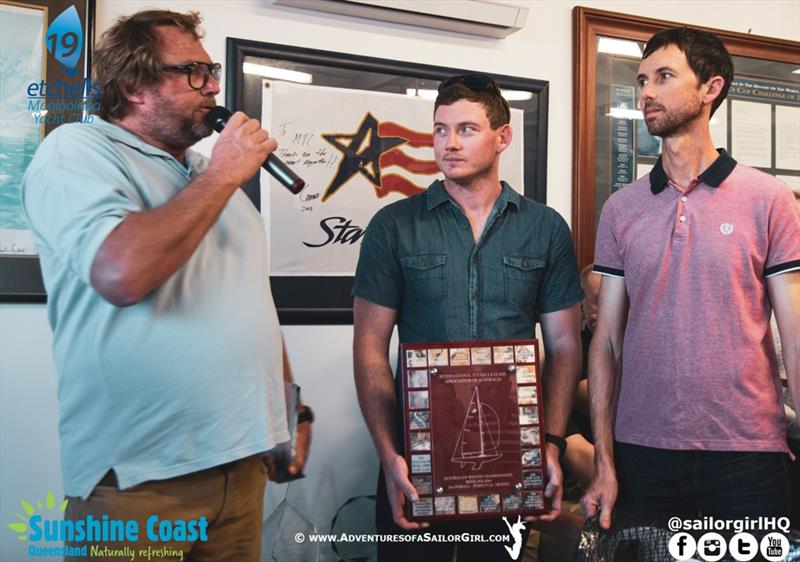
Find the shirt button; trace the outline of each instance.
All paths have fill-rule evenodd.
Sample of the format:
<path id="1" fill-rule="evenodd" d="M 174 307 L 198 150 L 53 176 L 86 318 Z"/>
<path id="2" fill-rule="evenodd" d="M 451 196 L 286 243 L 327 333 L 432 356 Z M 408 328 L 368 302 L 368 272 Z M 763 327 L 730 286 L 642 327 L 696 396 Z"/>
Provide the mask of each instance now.
<path id="1" fill-rule="evenodd" d="M 682 203 L 683 202 L 687 201 L 687 197 L 686 196 L 682 196 L 681 199 Z"/>
<path id="2" fill-rule="evenodd" d="M 420 263 L 421 267 L 426 267 L 427 265 L 427 260 L 422 259 Z"/>
<path id="3" fill-rule="evenodd" d="M 478 300 L 478 292 L 476 291 L 475 290 L 472 294 L 473 301 L 474 300 Z"/>
<path id="4" fill-rule="evenodd" d="M 470 226 L 466 224 L 462 226 L 463 230 L 467 230 L 469 227 Z"/>
<path id="5" fill-rule="evenodd" d="M 527 260 L 523 260 L 522 262 L 522 266 L 525 267 L 529 266 L 528 265 L 528 261 Z"/>
<path id="6" fill-rule="evenodd" d="M 679 222 L 684 222 L 686 221 L 686 217 L 683 215 L 681 215 L 679 220 L 681 221 Z"/>

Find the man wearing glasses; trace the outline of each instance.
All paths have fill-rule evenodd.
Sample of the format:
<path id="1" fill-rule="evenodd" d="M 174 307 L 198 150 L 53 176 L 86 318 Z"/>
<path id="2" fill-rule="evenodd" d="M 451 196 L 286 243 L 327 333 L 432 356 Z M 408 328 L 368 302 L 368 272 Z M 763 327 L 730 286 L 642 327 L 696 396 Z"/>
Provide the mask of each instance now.
<path id="1" fill-rule="evenodd" d="M 381 461 L 376 518 L 380 533 L 405 533 L 427 526 L 406 520 L 402 505 L 419 499 L 403 455 L 399 399 L 400 380 L 393 381 L 388 354 L 390 336 L 397 323 L 400 342 L 422 342 L 534 337 L 535 322 L 540 321 L 546 354 L 544 381 L 547 446 L 548 497 L 552 500 L 552 514 L 541 519 L 553 520 L 560 511 L 562 479 L 558 459 L 564 432 L 581 364 L 579 325 L 581 291 L 578 270 L 568 226 L 555 211 L 520 195 L 499 178 L 499 158 L 512 141 L 509 106 L 494 81 L 483 74 L 455 76 L 442 83 L 435 103 L 433 135 L 435 159 L 445 178 L 432 183 L 426 192 L 389 205 L 377 213 L 366 230 L 354 283 L 354 350 L 355 376 L 360 405 Z M 452 561 L 454 544 L 405 541 L 379 544 L 379 561 Z M 507 535 L 508 529 L 500 517 L 477 522 L 433 525 L 428 531 L 439 533 L 464 532 Z M 456 554 L 458 562 L 508 559 L 500 543 L 459 543 Z"/>
<path id="2" fill-rule="evenodd" d="M 212 131 L 203 121 L 218 95 L 221 66 L 213 63 L 200 42 L 199 15 L 146 10 L 120 20 L 105 33 L 96 51 L 93 79 L 99 88 L 100 113 L 91 124 L 63 125 L 46 138 L 29 167 L 23 183 L 24 206 L 37 241 L 48 298 L 48 315 L 54 334 L 54 356 L 59 374 L 60 428 L 64 492 L 70 498 L 64 517 L 89 532 L 89 521 L 123 521 L 137 529 L 107 546 L 151 547 L 168 559 L 259 561 L 263 495 L 268 470 L 260 455 L 288 438 L 283 379 L 291 380 L 268 278 L 263 220 L 239 187 L 253 175 L 277 145 L 256 120 L 236 112 L 213 146 L 210 160 L 189 148 Z M 310 437 L 309 423 L 299 423 L 297 452 L 288 471 L 302 470 Z M 77 549 L 89 542 L 104 546 L 102 538 L 78 534 L 60 537 Z M 91 552 L 77 550 L 68 559 L 91 559 Z M 311 414 L 302 406 L 301 422 Z"/>

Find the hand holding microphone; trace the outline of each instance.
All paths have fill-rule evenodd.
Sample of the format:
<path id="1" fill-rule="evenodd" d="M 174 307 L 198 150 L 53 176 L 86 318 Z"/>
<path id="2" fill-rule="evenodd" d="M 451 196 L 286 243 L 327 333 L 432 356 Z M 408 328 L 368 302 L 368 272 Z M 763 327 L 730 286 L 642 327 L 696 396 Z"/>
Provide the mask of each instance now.
<path id="1" fill-rule="evenodd" d="M 261 128 L 259 122 L 254 119 L 249 119 L 243 114 L 232 114 L 226 107 L 218 106 L 207 112 L 204 120 L 206 124 L 221 133 L 229 121 L 236 127 L 231 142 L 237 146 L 219 146 L 220 151 L 231 151 L 230 156 L 235 160 L 244 160 L 244 172 L 249 174 L 241 183 L 248 180 L 256 170 L 248 170 L 260 161 L 262 167 L 290 191 L 295 194 L 303 189 L 305 182 L 283 163 L 272 151 L 277 147 L 277 143 Z M 242 144 L 249 145 L 249 148 L 242 148 Z M 216 145 L 211 159 L 217 151 Z M 219 143 L 225 142 L 221 136 Z"/>

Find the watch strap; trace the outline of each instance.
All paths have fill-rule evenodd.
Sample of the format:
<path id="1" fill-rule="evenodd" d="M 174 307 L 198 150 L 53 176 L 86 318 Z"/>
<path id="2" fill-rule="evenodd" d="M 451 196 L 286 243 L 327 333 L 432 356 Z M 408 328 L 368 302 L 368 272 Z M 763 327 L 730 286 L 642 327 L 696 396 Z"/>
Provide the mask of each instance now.
<path id="1" fill-rule="evenodd" d="M 314 415 L 312 410 L 308 405 L 303 405 L 303 410 L 298 413 L 297 419 L 297 423 L 309 422 L 313 423 L 314 419 Z"/>
<path id="2" fill-rule="evenodd" d="M 548 433 L 545 433 L 545 442 L 553 444 L 557 446 L 559 450 L 559 456 L 563 456 L 566 450 L 567 446 L 567 442 L 565 438 Z"/>

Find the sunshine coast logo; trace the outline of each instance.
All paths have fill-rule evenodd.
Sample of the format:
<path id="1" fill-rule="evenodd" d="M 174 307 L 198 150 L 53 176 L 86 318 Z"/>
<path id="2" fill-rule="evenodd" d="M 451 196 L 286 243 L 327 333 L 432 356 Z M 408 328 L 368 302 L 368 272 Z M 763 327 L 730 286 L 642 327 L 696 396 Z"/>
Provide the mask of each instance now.
<path id="1" fill-rule="evenodd" d="M 9 523 L 7 528 L 16 534 L 18 540 L 30 542 L 27 554 L 32 557 L 67 556 L 86 556 L 88 546 L 78 547 L 69 547 L 61 545 L 55 545 L 49 546 L 42 544 L 48 540 L 45 534 L 45 527 L 53 521 L 61 521 L 69 500 L 57 501 L 52 491 L 48 489 L 43 503 L 41 500 L 30 502 L 22 498 L 19 502 L 23 513 L 15 513 L 16 521 Z"/>
<path id="2" fill-rule="evenodd" d="M 8 529 L 17 535 L 18 540 L 29 542 L 27 553 L 29 557 L 74 557 L 142 559 L 183 558 L 184 553 L 180 543 L 189 544 L 208 541 L 208 521 L 205 516 L 194 519 L 164 519 L 156 514 L 149 515 L 142 523 L 134 519 L 114 519 L 105 514 L 98 516 L 89 515 L 75 519 L 65 519 L 64 516 L 69 500 L 57 501 L 52 491 L 48 490 L 44 501 L 19 500 L 23 512 L 15 514 L 16 520 L 8 524 Z"/>
<path id="3" fill-rule="evenodd" d="M 17 534 L 18 540 L 27 541 L 33 525 L 35 527 L 42 521 L 42 515 L 37 511 L 47 510 L 55 513 L 60 519 L 66 508 L 69 500 L 65 499 L 56 505 L 56 500 L 52 491 L 48 490 L 43 505 L 42 501 L 31 502 L 21 499 L 19 503 L 25 515 L 15 512 L 15 517 L 20 520 L 8 524 L 8 528 Z"/>
<path id="4" fill-rule="evenodd" d="M 89 113 L 99 111 L 99 105 L 92 100 L 99 94 L 99 87 L 91 82 L 88 77 L 71 80 L 60 79 L 55 81 L 47 81 L 42 72 L 42 79 L 30 82 L 27 87 L 28 109 L 37 124 L 60 124 L 68 122 L 92 122 L 94 117 Z M 70 77 L 75 77 L 79 74 L 84 42 L 83 30 L 79 13 L 74 5 L 66 9 L 54 19 L 49 26 L 45 35 L 45 45 L 52 58 L 58 62 L 62 70 Z"/>

